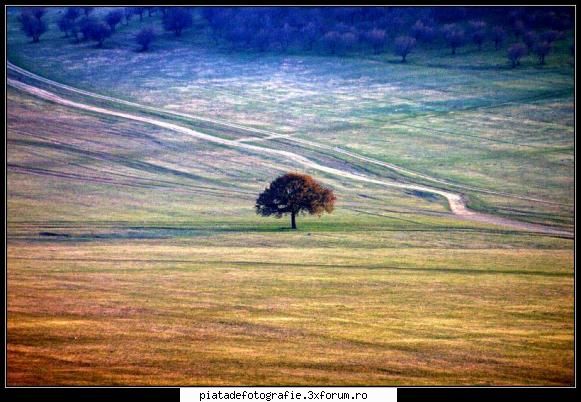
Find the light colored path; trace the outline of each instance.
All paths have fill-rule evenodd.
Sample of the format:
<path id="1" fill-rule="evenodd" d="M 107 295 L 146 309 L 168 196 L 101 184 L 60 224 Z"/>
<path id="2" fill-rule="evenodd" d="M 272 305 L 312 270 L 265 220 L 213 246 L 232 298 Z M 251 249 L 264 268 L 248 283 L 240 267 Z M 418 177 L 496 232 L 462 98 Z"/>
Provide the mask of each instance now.
<path id="1" fill-rule="evenodd" d="M 234 140 L 225 139 L 200 132 L 183 126 L 136 114 L 118 111 L 77 102 L 66 99 L 56 94 L 10 78 L 6 81 L 8 85 L 43 99 L 69 107 L 150 124 L 210 142 L 234 148 L 244 149 L 259 155 L 271 155 L 293 161 L 297 164 L 335 176 L 361 182 L 371 183 L 388 187 L 428 192 L 445 197 L 448 201 L 451 211 L 459 218 L 472 221 L 504 226 L 515 229 L 571 237 L 572 233 L 537 224 L 522 222 L 469 210 L 463 195 L 426 186 L 375 179 L 361 174 L 357 174 L 320 164 L 300 155 L 287 151 L 257 146 Z M 123 104 L 127 104 L 145 109 L 153 109 L 129 102 L 99 95 L 62 85 L 40 77 L 45 82 L 58 87 L 63 87 L 74 92 Z M 9 64 L 9 69 L 23 70 L 18 67 Z"/>
<path id="2" fill-rule="evenodd" d="M 173 115 L 195 121 L 200 121 L 247 132 L 256 135 L 265 135 L 261 137 L 250 137 L 233 140 L 235 142 L 259 142 L 279 139 L 283 139 L 316 148 L 329 150 L 359 160 L 377 165 L 408 176 L 420 178 L 429 181 L 461 189 L 540 203 L 572 207 L 572 205 L 537 198 L 533 198 L 460 184 L 437 178 L 386 162 L 349 151 L 336 146 L 332 146 L 296 137 L 290 134 L 282 134 L 267 130 L 250 127 L 215 119 L 187 114 L 144 105 L 87 91 L 76 88 L 45 78 L 15 65 L 7 61 L 7 69 L 34 80 L 74 93 L 93 98 L 137 108 L 141 110 Z"/>

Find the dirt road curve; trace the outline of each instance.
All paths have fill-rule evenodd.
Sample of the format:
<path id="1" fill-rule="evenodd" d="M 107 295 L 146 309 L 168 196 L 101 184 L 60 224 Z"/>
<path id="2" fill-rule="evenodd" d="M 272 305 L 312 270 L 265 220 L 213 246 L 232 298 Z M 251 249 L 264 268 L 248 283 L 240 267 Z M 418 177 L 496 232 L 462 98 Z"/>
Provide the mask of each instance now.
<path id="1" fill-rule="evenodd" d="M 127 119 L 153 125 L 195 137 L 202 140 L 230 147 L 244 149 L 259 155 L 269 154 L 291 160 L 298 164 L 335 176 L 357 181 L 371 183 L 391 187 L 428 192 L 442 196 L 448 200 L 451 210 L 458 218 L 473 221 L 498 225 L 520 230 L 571 237 L 572 233 L 537 224 L 522 222 L 469 210 L 466 205 L 464 197 L 460 194 L 442 190 L 422 185 L 399 183 L 386 180 L 380 180 L 365 176 L 322 165 L 300 155 L 287 151 L 256 146 L 240 141 L 220 138 L 178 125 L 153 118 L 80 103 L 66 99 L 52 92 L 9 78 L 7 82 L 8 85 L 43 99 L 69 107 Z M 43 81 L 52 85 L 70 90 L 74 92 L 123 104 L 140 107 L 145 110 L 152 108 L 76 89 L 39 77 Z M 20 70 L 26 72 L 18 67 L 9 64 L 9 69 L 16 71 Z"/>

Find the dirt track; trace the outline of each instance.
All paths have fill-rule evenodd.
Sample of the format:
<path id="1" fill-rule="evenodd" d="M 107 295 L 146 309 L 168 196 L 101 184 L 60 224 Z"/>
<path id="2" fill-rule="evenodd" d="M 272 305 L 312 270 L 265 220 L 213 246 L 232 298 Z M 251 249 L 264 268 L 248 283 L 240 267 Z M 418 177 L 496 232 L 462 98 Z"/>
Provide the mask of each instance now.
<path id="1" fill-rule="evenodd" d="M 469 210 L 466 205 L 466 200 L 461 194 L 421 185 L 401 183 L 385 180 L 380 180 L 365 176 L 322 165 L 300 155 L 287 151 L 256 146 L 240 140 L 230 140 L 199 132 L 195 130 L 153 118 L 131 113 L 122 112 L 68 100 L 52 92 L 9 78 L 6 83 L 13 87 L 46 100 L 69 107 L 146 123 L 195 137 L 202 140 L 248 151 L 260 155 L 268 154 L 290 160 L 300 165 L 335 176 L 357 181 L 398 188 L 427 192 L 445 197 L 448 201 L 451 210 L 458 218 L 478 222 L 493 224 L 520 230 L 564 236 L 573 238 L 573 233 L 568 232 L 537 224 L 522 222 Z M 8 63 L 8 69 L 17 73 L 65 90 L 95 98 L 128 105 L 146 110 L 160 111 L 166 113 L 164 109 L 157 109 L 81 90 L 52 81 L 34 74 Z M 443 184 L 455 185 L 444 180 L 436 179 L 389 164 L 339 149 L 338 152 L 369 162 L 383 165 L 387 168 Z M 261 133 L 271 137 L 277 133 L 250 129 L 234 124 L 222 122 L 217 122 L 218 124 Z M 309 145 L 320 148 L 329 146 L 298 139 L 292 139 L 297 142 L 304 142 Z M 532 201 L 547 202 L 543 200 L 528 199 Z M 182 114 L 170 112 L 169 114 L 182 115 Z M 201 119 L 211 121 L 211 119 Z"/>

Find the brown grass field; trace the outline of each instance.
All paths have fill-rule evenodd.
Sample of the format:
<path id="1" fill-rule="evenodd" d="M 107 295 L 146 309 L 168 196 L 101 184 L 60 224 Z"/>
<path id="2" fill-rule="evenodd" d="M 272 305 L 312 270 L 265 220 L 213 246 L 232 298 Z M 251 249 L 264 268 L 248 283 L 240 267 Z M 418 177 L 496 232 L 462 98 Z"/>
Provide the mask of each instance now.
<path id="1" fill-rule="evenodd" d="M 442 197 L 356 181 L 309 169 L 289 159 L 216 144 L 156 126 L 59 105 L 7 87 L 7 382 L 9 386 L 74 385 L 415 385 L 572 386 L 574 379 L 574 240 L 571 236 L 523 231 L 456 218 Z M 570 232 L 574 230 L 574 125 L 573 70 L 567 63 L 565 43 L 555 50 L 542 69 L 525 60 L 520 71 L 486 66 L 489 56 L 496 64 L 506 61 L 491 49 L 461 52 L 457 64 L 434 50 L 424 50 L 431 64 L 422 65 L 420 48 L 407 66 L 394 63 L 390 54 L 371 59 L 268 55 L 259 60 L 250 55 L 223 54 L 202 49 L 195 56 L 182 52 L 187 40 L 202 41 L 186 33 L 181 42 L 166 34 L 150 55 L 129 53 L 116 64 L 110 62 L 139 26 L 137 19 L 123 26 L 102 50 L 71 44 L 53 28 L 35 48 L 19 31 L 9 16 L 9 59 L 18 65 L 55 80 L 114 97 L 314 140 L 465 185 L 510 193 L 515 197 L 466 191 L 472 209 Z M 298 231 L 290 231 L 288 219 L 260 218 L 254 212 L 255 197 L 277 176 L 288 171 L 309 172 L 339 196 L 333 215 L 298 218 Z M 387 180 L 409 182 L 413 179 L 334 151 L 281 138 L 256 141 L 256 145 L 295 152 L 323 165 Z M 248 132 L 173 117 L 172 121 L 226 139 L 252 139 Z M 383 85 L 359 77 L 381 78 L 385 75 L 394 81 Z M 87 99 L 45 86 L 80 103 Z M 193 66 L 191 83 L 182 76 Z M 103 100 L 99 105 L 126 110 Z M 436 91 L 442 79 L 447 91 Z M 539 204 L 526 197 L 550 201 Z M 469 110 L 457 107 L 471 101 Z"/>

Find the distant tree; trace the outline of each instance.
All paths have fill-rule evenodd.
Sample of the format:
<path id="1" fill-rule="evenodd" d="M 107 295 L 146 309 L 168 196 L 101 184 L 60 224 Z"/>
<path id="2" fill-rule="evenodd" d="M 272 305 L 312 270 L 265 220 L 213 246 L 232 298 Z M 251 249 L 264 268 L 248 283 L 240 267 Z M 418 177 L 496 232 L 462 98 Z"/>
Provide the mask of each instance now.
<path id="1" fill-rule="evenodd" d="M 549 43 L 552 43 L 559 39 L 563 37 L 563 35 L 561 32 L 554 30 L 548 30 L 543 32 L 540 36 L 540 39 Z"/>
<path id="2" fill-rule="evenodd" d="M 340 43 L 342 51 L 348 51 L 352 50 L 358 41 L 358 37 L 356 33 L 352 32 L 346 32 L 342 34 L 341 33 L 340 42 Z"/>
<path id="3" fill-rule="evenodd" d="M 271 37 L 268 30 L 263 28 L 258 31 L 254 37 L 254 43 L 260 52 L 263 52 L 267 50 L 270 45 L 271 39 Z"/>
<path id="4" fill-rule="evenodd" d="M 105 22 L 97 21 L 89 26 L 89 30 L 88 35 L 89 39 L 97 42 L 97 47 L 102 47 L 105 39 L 111 36 L 112 32 Z"/>
<path id="5" fill-rule="evenodd" d="M 154 31 L 151 27 L 147 27 L 145 28 L 144 28 L 138 32 L 135 38 L 136 42 L 141 46 L 141 51 L 147 51 L 152 42 L 154 41 L 156 36 Z"/>
<path id="6" fill-rule="evenodd" d="M 150 17 L 155 13 L 156 9 L 156 7 L 151 6 L 147 6 L 143 8 L 148 12 L 148 17 Z"/>
<path id="7" fill-rule="evenodd" d="M 552 48 L 552 44 L 549 42 L 545 40 L 546 41 L 540 41 L 533 46 L 533 52 L 537 55 L 539 62 L 540 66 L 545 64 L 545 57 L 548 55 Z"/>
<path id="8" fill-rule="evenodd" d="M 486 28 L 487 24 L 484 21 L 479 20 L 475 21 L 470 21 L 470 25 L 472 41 L 478 46 L 478 50 L 481 51 L 484 40 L 486 36 Z"/>
<path id="9" fill-rule="evenodd" d="M 533 51 L 532 50 L 534 46 L 539 40 L 538 35 L 533 31 L 527 31 L 523 36 L 523 41 L 527 47 L 529 51 Z"/>
<path id="10" fill-rule="evenodd" d="M 283 50 L 285 50 L 289 47 L 292 40 L 293 36 L 295 33 L 295 29 L 292 27 L 287 23 L 285 23 L 279 32 L 279 41 Z"/>
<path id="11" fill-rule="evenodd" d="M 143 15 L 145 12 L 147 8 L 148 7 L 133 7 L 133 13 L 140 16 L 140 23 L 143 19 Z"/>
<path id="12" fill-rule="evenodd" d="M 80 41 L 79 35 L 80 33 L 80 28 L 78 23 L 74 22 L 70 30 L 70 35 L 74 38 L 76 43 L 79 43 Z"/>
<path id="13" fill-rule="evenodd" d="M 133 7 L 127 7 L 123 8 L 123 15 L 125 19 L 125 23 L 126 25 L 129 24 L 130 21 L 135 13 Z"/>
<path id="14" fill-rule="evenodd" d="M 72 30 L 75 25 L 75 21 L 72 19 L 66 17 L 66 15 L 63 15 L 63 16 L 59 18 L 57 22 L 57 26 L 59 27 L 59 30 L 65 34 L 65 37 L 68 37 Z"/>
<path id="15" fill-rule="evenodd" d="M 463 46 L 465 38 L 464 31 L 460 28 L 453 24 L 446 24 L 443 28 L 444 37 L 448 45 L 451 49 L 453 55 L 457 54 L 456 53 L 456 49 Z"/>
<path id="16" fill-rule="evenodd" d="M 65 12 L 64 17 L 73 21 L 74 21 L 80 16 L 83 11 L 80 7 L 67 7 Z"/>
<path id="17" fill-rule="evenodd" d="M 385 30 L 378 29 L 376 28 L 366 33 L 365 38 L 373 48 L 375 54 L 379 54 L 383 49 L 387 40 L 387 36 Z"/>
<path id="18" fill-rule="evenodd" d="M 227 40 L 231 42 L 235 48 L 236 47 L 241 45 L 247 47 L 254 38 L 255 40 L 255 33 L 246 27 L 237 24 L 233 28 L 226 31 L 226 36 Z M 270 33 L 264 28 L 259 31 L 264 38 L 268 38 L 268 41 L 270 41 Z M 270 42 L 265 45 L 265 50 L 270 44 Z"/>
<path id="19" fill-rule="evenodd" d="M 87 17 L 94 11 L 94 7 L 86 6 L 84 7 L 80 7 L 84 13 L 85 15 L 85 17 Z"/>
<path id="20" fill-rule="evenodd" d="M 91 36 L 90 34 L 95 24 L 96 25 L 97 24 L 97 20 L 92 17 L 86 17 L 86 16 L 81 18 L 78 22 L 77 27 L 78 25 L 78 31 L 82 36 L 82 40 L 85 41 L 89 40 Z"/>
<path id="21" fill-rule="evenodd" d="M 516 20 L 513 25 L 513 32 L 516 39 L 518 39 L 524 34 L 526 29 L 525 25 L 523 21 L 519 19 L 520 20 Z"/>
<path id="22" fill-rule="evenodd" d="M 162 16 L 166 16 L 167 12 L 171 9 L 171 7 L 167 7 L 161 6 L 156 8 L 162 13 Z"/>
<path id="23" fill-rule="evenodd" d="M 41 19 L 46 13 L 46 8 L 44 7 L 28 7 L 27 6 L 26 11 L 38 19 Z"/>
<path id="24" fill-rule="evenodd" d="M 492 39 L 495 45 L 495 50 L 498 50 L 502 44 L 506 36 L 505 30 L 501 27 L 499 26 L 495 26 L 492 30 Z"/>
<path id="25" fill-rule="evenodd" d="M 508 59 L 510 60 L 513 68 L 519 65 L 520 65 L 520 59 L 526 55 L 527 53 L 527 46 L 521 43 L 517 43 L 512 45 L 508 48 L 507 55 Z"/>
<path id="26" fill-rule="evenodd" d="M 412 37 L 408 36 L 400 36 L 395 39 L 394 45 L 394 50 L 395 54 L 402 57 L 402 62 L 405 63 L 408 55 L 412 51 L 416 44 L 416 39 Z"/>
<path id="27" fill-rule="evenodd" d="M 423 31 L 425 27 L 424 24 L 422 20 L 417 20 L 414 24 L 410 29 L 410 36 L 414 37 L 417 41 L 419 41 Z"/>
<path id="28" fill-rule="evenodd" d="M 333 211 L 336 198 L 332 190 L 324 187 L 307 174 L 287 173 L 274 180 L 259 196 L 256 202 L 256 214 L 263 216 L 273 216 L 280 218 L 284 215 L 291 214 L 291 225 L 292 229 L 296 229 L 296 215 L 303 214 L 320 215 L 325 212 L 330 213 Z"/>
<path id="29" fill-rule="evenodd" d="M 36 43 L 40 41 L 40 36 L 47 31 L 47 26 L 45 22 L 40 18 L 39 18 L 29 11 L 25 11 L 20 14 L 19 19 L 23 33 L 27 36 L 31 38 L 33 43 Z"/>
<path id="30" fill-rule="evenodd" d="M 328 31 L 323 37 L 323 41 L 324 43 L 331 53 L 331 54 L 335 54 L 339 45 L 341 38 L 341 34 L 335 31 Z"/>
<path id="31" fill-rule="evenodd" d="M 181 36 L 183 30 L 187 29 L 191 27 L 193 23 L 192 15 L 189 9 L 182 7 L 173 7 L 166 11 L 163 17 L 163 25 L 165 30 L 174 32 L 176 36 Z"/>
<path id="32" fill-rule="evenodd" d="M 109 26 L 112 32 L 114 32 L 117 25 L 122 21 L 123 17 L 123 13 L 120 9 L 116 9 L 111 11 L 105 16 L 105 21 Z"/>
<path id="33" fill-rule="evenodd" d="M 301 29 L 301 33 L 306 50 L 312 50 L 313 46 L 317 39 L 320 33 L 320 29 L 319 29 L 318 25 L 311 21 L 307 24 Z"/>
<path id="34" fill-rule="evenodd" d="M 435 36 L 435 32 L 433 27 L 425 23 L 421 20 L 417 20 L 411 28 L 410 31 L 410 36 L 415 37 L 416 41 L 431 42 Z"/>

